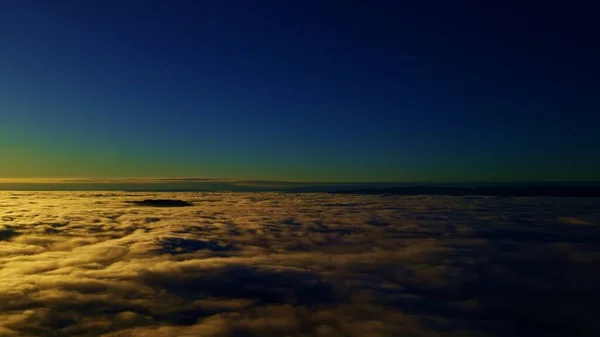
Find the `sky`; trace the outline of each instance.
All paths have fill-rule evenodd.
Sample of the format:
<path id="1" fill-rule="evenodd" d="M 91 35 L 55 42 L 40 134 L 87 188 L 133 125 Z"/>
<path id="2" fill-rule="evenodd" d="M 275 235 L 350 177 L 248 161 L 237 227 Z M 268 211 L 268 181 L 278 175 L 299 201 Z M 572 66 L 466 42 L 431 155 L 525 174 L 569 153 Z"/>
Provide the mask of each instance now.
<path id="1" fill-rule="evenodd" d="M 97 177 L 197 177 L 302 181 L 395 182 L 434 181 L 600 181 L 600 120 L 597 21 L 590 3 L 519 2 L 375 1 L 136 1 L 0 0 L 0 178 Z"/>

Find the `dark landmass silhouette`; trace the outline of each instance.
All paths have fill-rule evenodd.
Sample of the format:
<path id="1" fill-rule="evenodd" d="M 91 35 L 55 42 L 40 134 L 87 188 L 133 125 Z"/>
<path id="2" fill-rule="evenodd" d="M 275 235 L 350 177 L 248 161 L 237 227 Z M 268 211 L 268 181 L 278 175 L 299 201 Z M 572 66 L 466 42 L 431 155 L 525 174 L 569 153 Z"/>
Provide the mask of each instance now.
<path id="1" fill-rule="evenodd" d="M 371 188 L 340 190 L 330 192 L 336 194 L 390 195 L 437 195 L 460 196 L 477 196 L 518 197 L 536 197 L 540 196 L 561 197 L 600 197 L 600 186 L 594 186 L 556 185 L 549 186 L 535 185 L 524 185 L 522 186 L 491 186 L 469 187 L 439 186 L 410 186 L 379 188 Z"/>
<path id="2" fill-rule="evenodd" d="M 147 200 L 135 201 L 131 201 L 129 202 L 139 206 L 158 207 L 178 207 L 193 206 L 193 204 L 182 200 L 164 199 L 145 199 Z"/>

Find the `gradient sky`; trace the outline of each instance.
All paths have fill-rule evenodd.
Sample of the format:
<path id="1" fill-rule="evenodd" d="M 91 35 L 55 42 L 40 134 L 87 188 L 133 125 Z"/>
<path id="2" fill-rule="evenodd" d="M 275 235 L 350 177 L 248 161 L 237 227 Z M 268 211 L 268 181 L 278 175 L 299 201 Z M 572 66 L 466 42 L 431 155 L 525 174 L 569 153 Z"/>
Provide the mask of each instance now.
<path id="1" fill-rule="evenodd" d="M 336 181 L 411 181 L 600 180 L 600 97 L 597 11 L 565 1 L 560 8 L 547 1 L 494 5 L 490 2 L 416 1 L 156 1 L 113 0 L 95 1 L 0 0 L 0 177 L 173 177 L 177 176 L 255 179 Z"/>

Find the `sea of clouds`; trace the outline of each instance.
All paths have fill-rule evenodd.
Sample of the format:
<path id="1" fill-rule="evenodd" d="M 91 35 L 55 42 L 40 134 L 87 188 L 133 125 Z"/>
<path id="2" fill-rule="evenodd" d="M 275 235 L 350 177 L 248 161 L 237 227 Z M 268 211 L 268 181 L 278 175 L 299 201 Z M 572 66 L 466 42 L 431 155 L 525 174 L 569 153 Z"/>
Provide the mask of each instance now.
<path id="1" fill-rule="evenodd" d="M 336 195 L 321 193 L 180 193 L 4 192 L 0 192 L 0 336 L 195 336 L 216 337 L 277 336 L 360 337 L 385 336 L 600 336 L 600 199 L 590 198 L 528 198 Z M 190 207 L 144 207 L 129 202 L 152 198 L 185 200 L 195 204 Z"/>

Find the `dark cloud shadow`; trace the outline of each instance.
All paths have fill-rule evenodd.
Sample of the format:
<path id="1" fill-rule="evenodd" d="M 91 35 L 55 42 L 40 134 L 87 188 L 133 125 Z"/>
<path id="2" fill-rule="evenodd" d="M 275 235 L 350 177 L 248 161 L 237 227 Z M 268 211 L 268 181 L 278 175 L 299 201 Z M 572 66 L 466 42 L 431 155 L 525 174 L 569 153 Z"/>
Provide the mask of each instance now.
<path id="1" fill-rule="evenodd" d="M 174 254 L 180 254 L 191 253 L 202 250 L 208 250 L 214 252 L 226 252 L 235 250 L 234 246 L 213 241 L 194 239 L 190 239 L 175 237 L 168 238 L 160 238 L 158 245 L 160 246 L 159 253 Z"/>
<path id="2" fill-rule="evenodd" d="M 14 237 L 18 235 L 19 235 L 19 233 L 13 229 L 0 229 L 0 241 L 9 240 Z"/>

